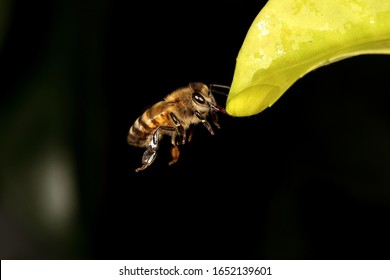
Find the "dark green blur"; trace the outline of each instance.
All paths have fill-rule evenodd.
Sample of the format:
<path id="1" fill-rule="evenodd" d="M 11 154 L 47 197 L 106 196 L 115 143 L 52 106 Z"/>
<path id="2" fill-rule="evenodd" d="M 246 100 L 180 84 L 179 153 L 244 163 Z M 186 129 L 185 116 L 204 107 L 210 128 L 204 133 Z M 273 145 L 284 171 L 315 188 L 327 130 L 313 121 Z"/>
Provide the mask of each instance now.
<path id="1" fill-rule="evenodd" d="M 102 186 L 102 157 L 106 139 L 106 114 L 102 92 L 102 50 L 105 18 L 103 1 L 89 1 L 65 0 L 45 1 L 39 4 L 32 1 L 0 1 L 1 82 L 0 127 L 0 195 L 1 199 L 0 216 L 0 258 L 85 258 L 85 242 L 89 222 L 82 214 L 94 203 L 95 195 Z"/>

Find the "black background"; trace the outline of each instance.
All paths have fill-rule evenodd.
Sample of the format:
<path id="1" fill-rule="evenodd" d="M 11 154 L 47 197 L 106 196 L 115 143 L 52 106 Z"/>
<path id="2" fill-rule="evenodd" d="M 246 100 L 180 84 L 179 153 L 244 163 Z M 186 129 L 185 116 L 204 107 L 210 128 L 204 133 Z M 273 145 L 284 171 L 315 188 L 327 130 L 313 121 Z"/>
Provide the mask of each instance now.
<path id="1" fill-rule="evenodd" d="M 0 219 L 3 229 L 0 252 L 2 259 L 14 258 L 41 259 L 383 259 L 389 259 L 390 244 L 388 222 L 390 211 L 390 123 L 388 78 L 390 59 L 384 55 L 368 55 L 351 58 L 315 70 L 296 82 L 272 107 L 255 116 L 240 118 L 220 115 L 220 128 L 213 137 L 201 126 L 196 128 L 191 142 L 182 147 L 179 162 L 169 167 L 170 153 L 169 141 L 163 141 L 157 159 L 148 169 L 137 174 L 133 170 L 140 166 L 143 150 L 128 146 L 126 140 L 128 130 L 138 116 L 147 108 L 175 89 L 194 81 L 231 85 L 236 58 L 249 26 L 266 1 L 227 2 L 223 1 L 161 1 L 157 2 L 103 1 L 11 1 L 3 31 L 0 54 L 1 110 L 0 114 L 2 157 L 1 173 L 3 177 Z M 79 204 L 73 228 L 60 237 L 50 234 L 34 215 L 34 207 L 29 204 L 31 193 L 29 181 L 15 189 L 5 178 L 6 174 L 24 177 L 23 163 L 34 152 L 53 143 L 64 145 L 72 158 L 77 186 L 75 200 Z M 219 103 L 224 106 L 224 96 L 217 96 Z"/>

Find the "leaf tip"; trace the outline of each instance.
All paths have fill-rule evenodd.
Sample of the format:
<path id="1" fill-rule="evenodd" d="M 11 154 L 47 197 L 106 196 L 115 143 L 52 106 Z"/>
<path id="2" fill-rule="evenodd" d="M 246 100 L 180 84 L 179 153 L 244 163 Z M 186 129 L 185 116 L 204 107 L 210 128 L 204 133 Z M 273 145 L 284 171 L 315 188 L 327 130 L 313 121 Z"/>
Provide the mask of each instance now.
<path id="1" fill-rule="evenodd" d="M 227 113 L 232 116 L 241 117 L 249 116 L 257 114 L 261 112 L 272 105 L 278 99 L 282 93 L 279 87 L 270 85 L 256 85 L 247 88 L 237 93 L 231 92 L 228 97 L 226 108 Z"/>

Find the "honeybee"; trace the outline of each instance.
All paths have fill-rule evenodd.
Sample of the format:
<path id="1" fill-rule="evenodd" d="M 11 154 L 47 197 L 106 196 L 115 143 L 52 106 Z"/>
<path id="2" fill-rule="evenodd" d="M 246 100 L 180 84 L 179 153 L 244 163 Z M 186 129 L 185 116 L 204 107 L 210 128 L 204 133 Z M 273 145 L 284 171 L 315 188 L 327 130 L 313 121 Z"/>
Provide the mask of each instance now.
<path id="1" fill-rule="evenodd" d="M 152 164 L 156 157 L 160 141 L 164 135 L 170 136 L 172 145 L 171 152 L 172 159 L 169 163 L 169 165 L 176 163 L 179 158 L 180 153 L 179 146 L 191 141 L 193 127 L 201 122 L 211 135 L 214 135 L 214 131 L 211 125 L 207 119 L 210 116 L 211 123 L 219 129 L 217 112 L 226 113 L 225 109 L 217 104 L 210 88 L 203 83 L 199 82 L 194 82 L 185 87 L 179 88 L 170 93 L 162 100 L 153 105 L 140 116 L 136 120 L 129 130 L 127 137 L 128 144 L 137 147 L 146 148 L 142 158 L 142 166 L 134 170 L 138 172 L 145 169 Z M 219 86 L 226 88 L 226 86 Z"/>

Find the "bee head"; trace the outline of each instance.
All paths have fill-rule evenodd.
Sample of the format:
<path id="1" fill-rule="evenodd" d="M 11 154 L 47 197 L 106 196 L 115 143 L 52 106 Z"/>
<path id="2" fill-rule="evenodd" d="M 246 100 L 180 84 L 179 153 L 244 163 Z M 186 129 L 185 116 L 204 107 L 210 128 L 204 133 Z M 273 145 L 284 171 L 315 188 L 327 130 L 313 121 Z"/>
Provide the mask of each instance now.
<path id="1" fill-rule="evenodd" d="M 203 111 L 212 110 L 219 112 L 226 113 L 225 109 L 220 106 L 216 103 L 215 99 L 210 89 L 204 83 L 196 82 L 195 83 L 191 83 L 188 85 L 192 88 L 193 92 L 192 95 L 192 99 L 196 106 L 197 107 Z"/>

